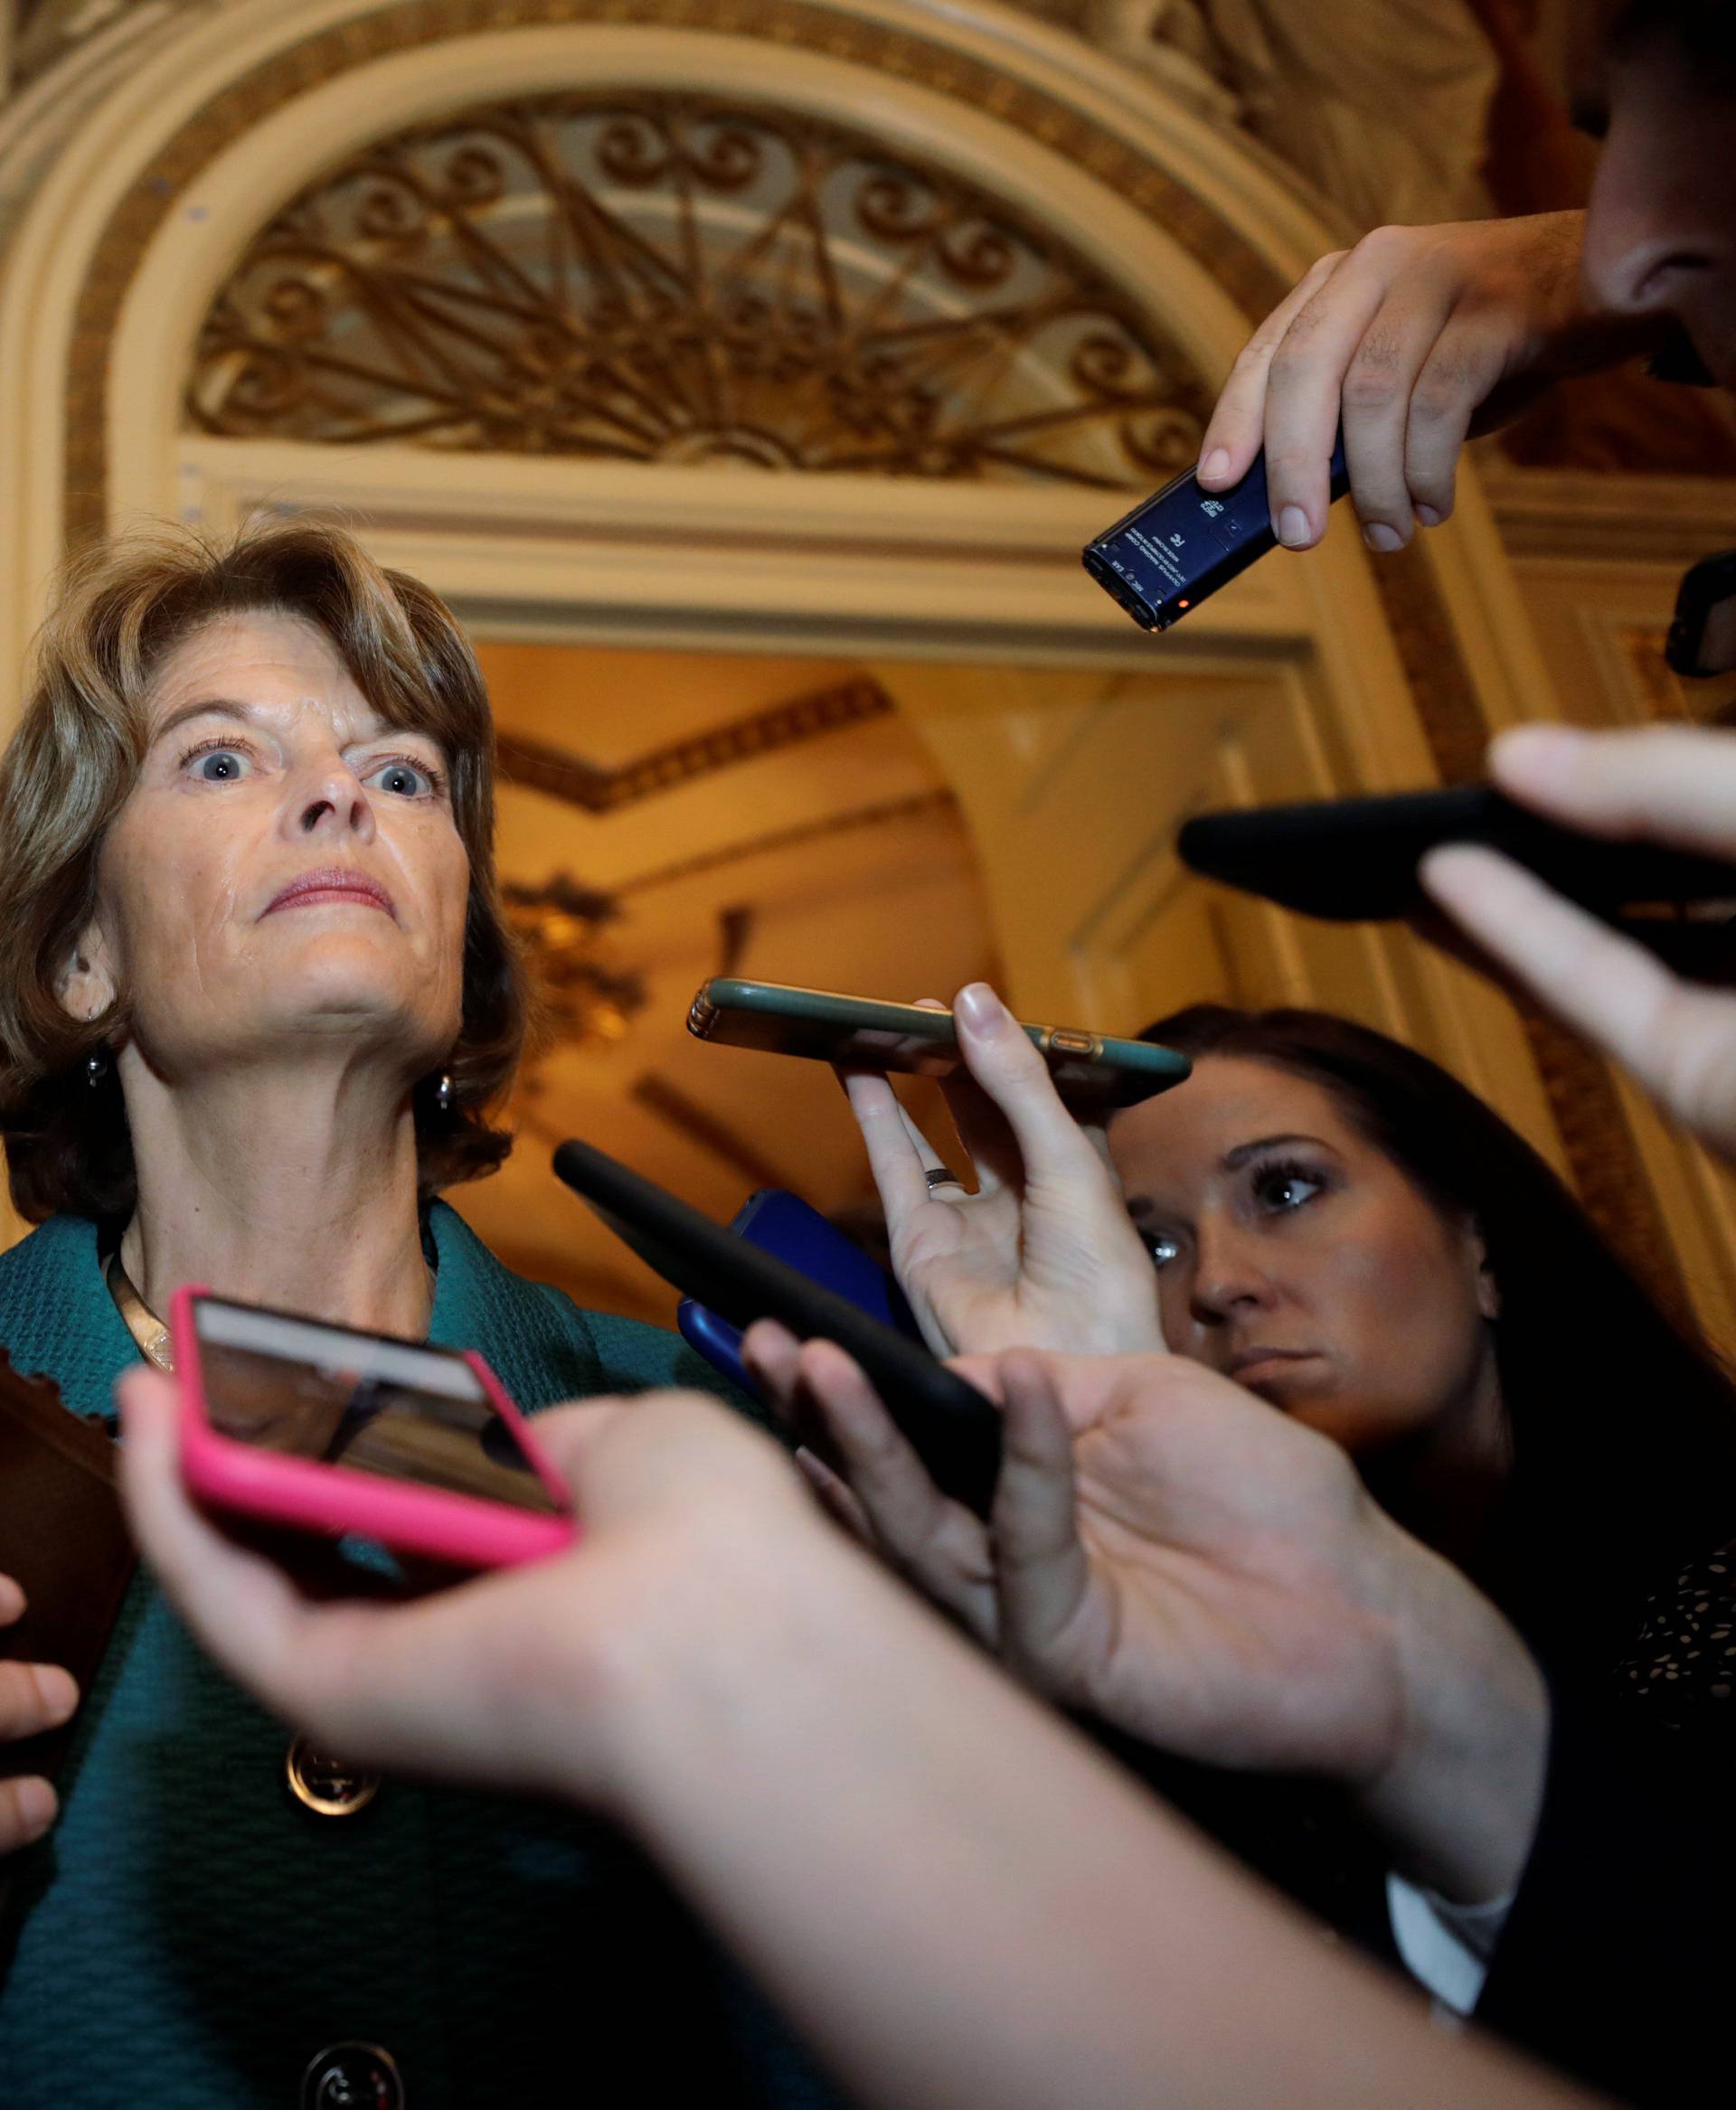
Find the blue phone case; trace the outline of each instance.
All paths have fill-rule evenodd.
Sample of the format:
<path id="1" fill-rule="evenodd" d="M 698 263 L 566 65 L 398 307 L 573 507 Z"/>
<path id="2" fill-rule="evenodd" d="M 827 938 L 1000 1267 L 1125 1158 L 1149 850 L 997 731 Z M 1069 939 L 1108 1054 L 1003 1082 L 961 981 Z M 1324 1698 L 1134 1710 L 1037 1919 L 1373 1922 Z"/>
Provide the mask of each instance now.
<path id="1" fill-rule="evenodd" d="M 903 1295 L 892 1275 L 807 1202 L 789 1191 L 772 1189 L 757 1192 L 745 1202 L 730 1224 L 731 1233 L 794 1267 L 881 1322 L 920 1342 L 921 1336 Z M 741 1331 L 692 1298 L 683 1300 L 676 1314 L 679 1331 L 691 1346 L 732 1382 L 750 1392 L 756 1389 L 740 1357 Z"/>

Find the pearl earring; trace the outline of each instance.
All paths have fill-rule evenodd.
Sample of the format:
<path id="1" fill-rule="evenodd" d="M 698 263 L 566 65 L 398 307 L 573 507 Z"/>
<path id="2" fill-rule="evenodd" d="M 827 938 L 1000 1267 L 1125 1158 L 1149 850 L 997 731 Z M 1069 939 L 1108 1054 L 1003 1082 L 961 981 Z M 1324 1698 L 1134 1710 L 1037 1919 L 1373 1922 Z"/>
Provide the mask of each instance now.
<path id="1" fill-rule="evenodd" d="M 106 1050 L 99 1050 L 87 1056 L 85 1066 L 87 1083 L 90 1088 L 96 1089 L 101 1083 L 108 1070 L 108 1058 Z"/>
<path id="2" fill-rule="evenodd" d="M 443 1070 L 439 1079 L 434 1096 L 434 1102 L 437 1112 L 443 1117 L 449 1116 L 453 1109 L 455 1096 L 452 1078 L 449 1070 Z"/>

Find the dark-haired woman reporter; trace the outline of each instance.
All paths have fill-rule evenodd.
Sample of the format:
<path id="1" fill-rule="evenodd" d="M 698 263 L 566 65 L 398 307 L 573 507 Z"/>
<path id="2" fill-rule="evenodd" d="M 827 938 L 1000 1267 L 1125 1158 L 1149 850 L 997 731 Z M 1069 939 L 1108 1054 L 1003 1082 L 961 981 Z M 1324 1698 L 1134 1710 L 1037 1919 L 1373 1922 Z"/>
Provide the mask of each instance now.
<path id="1" fill-rule="evenodd" d="M 1679 1330 L 1622 1268 L 1557 1177 L 1507 1125 L 1435 1063 L 1373 1030 L 1323 1013 L 1195 1007 L 1148 1030 L 1194 1058 L 1187 1083 L 1114 1116 L 1100 1150 L 1060 1104 L 1037 1054 L 990 991 L 971 990 L 958 1003 L 969 1078 L 948 1088 L 976 1172 L 976 1192 L 928 1174 L 939 1156 L 901 1112 L 884 1079 L 849 1080 L 887 1214 L 893 1262 L 932 1346 L 942 1354 L 1020 1344 L 1078 1353 L 1167 1346 L 1222 1373 L 1344 1446 L 1398 1521 L 1467 1570 L 1557 1666 L 1604 1680 L 1628 1655 L 1648 1597 L 1686 1557 L 1726 1537 L 1736 1476 L 1736 1392 L 1705 1346 Z M 814 1401 L 873 1530 L 887 1551 L 986 1638 L 999 1631 L 989 1539 L 977 1519 L 942 1498 L 870 1398 Z M 1088 1506 L 1112 1494 L 1112 1475 L 1095 1474 L 1082 1489 Z"/>
<path id="2" fill-rule="evenodd" d="M 477 667 L 450 613 L 415 579 L 380 570 L 345 533 L 299 523 L 258 530 L 219 550 L 182 540 L 109 545 L 84 560 L 45 632 L 24 721 L 0 767 L 0 1113 L 14 1201 L 40 1227 L 0 1259 L 0 1341 L 19 1370 L 49 1375 L 73 1413 L 111 1415 L 117 1375 L 166 1353 L 159 1316 L 180 1285 L 483 1352 L 524 1406 L 703 1376 L 673 1337 L 593 1313 L 507 1271 L 437 1198 L 440 1188 L 494 1168 L 508 1145 L 486 1114 L 517 1060 L 524 1004 L 493 880 L 492 721 Z M 429 2106 L 543 2101 L 579 2050 L 600 2101 L 809 2101 L 818 2085 L 739 1992 L 704 1937 L 624 1845 L 607 1832 L 395 1778 L 372 1785 L 288 1738 L 203 1656 L 163 1598 L 141 1578 L 127 1597 L 79 1719 L 54 1828 L 12 1862 L 10 1967 L 0 1992 L 0 2096 L 10 2110 L 250 2110 L 301 2100 Z"/>

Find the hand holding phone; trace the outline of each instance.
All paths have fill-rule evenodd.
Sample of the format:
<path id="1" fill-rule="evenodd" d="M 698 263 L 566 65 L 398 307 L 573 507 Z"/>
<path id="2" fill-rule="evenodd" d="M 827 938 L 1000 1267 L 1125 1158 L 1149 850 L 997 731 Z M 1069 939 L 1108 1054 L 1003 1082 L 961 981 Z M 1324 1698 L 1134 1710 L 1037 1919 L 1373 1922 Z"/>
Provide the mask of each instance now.
<path id="1" fill-rule="evenodd" d="M 1449 844 L 1474 844 L 1495 850 L 1689 976 L 1716 982 L 1736 977 L 1736 858 L 1690 843 L 1651 839 L 1636 830 L 1596 835 L 1533 811 L 1489 785 L 1207 813 L 1185 823 L 1177 840 L 1180 855 L 1196 871 L 1310 915 L 1332 920 L 1413 919 L 1431 906 L 1418 871 L 1428 852 Z M 1688 739 L 1726 743 L 1707 755 L 1727 752 L 1731 734 L 1686 735 Z"/>
<path id="2" fill-rule="evenodd" d="M 226 1300 L 188 1285 L 173 1300 L 171 1327 L 179 1392 L 182 1471 L 189 1491 L 206 1504 L 259 1521 L 331 1537 L 363 1534 L 400 1551 L 468 1568 L 500 1567 L 542 1557 L 572 1542 L 575 1528 L 566 1491 L 527 1423 L 480 1356 L 420 1344 Z"/>
<path id="3" fill-rule="evenodd" d="M 1422 874 L 1428 893 L 1495 964 L 1562 1020 L 1627 1067 L 1674 1116 L 1709 1146 L 1736 1162 L 1736 994 L 1680 981 L 1643 928 L 1630 924 L 1613 928 L 1542 882 L 1542 878 L 1483 846 L 1453 845 L 1430 852 Z M 1593 850 L 1681 857 L 1728 871 L 1736 867 L 1736 732 L 1657 724 L 1640 730 L 1592 734 L 1561 727 L 1529 727 L 1505 734 L 1491 749 L 1491 764 L 1503 787 Z M 1709 950 L 1731 960 L 1731 924 L 1705 925 Z M 1677 922 L 1663 928 L 1693 935 L 1695 924 Z"/>
<path id="4" fill-rule="evenodd" d="M 959 992 L 955 1004 L 965 1066 L 941 1082 L 941 1091 L 970 1165 L 973 1192 L 958 1182 L 882 1077 L 856 1072 L 844 1079 L 883 1210 L 894 1267 L 929 1348 L 944 1357 L 1019 1346 L 1084 1354 L 1137 1352 L 1163 1348 L 1156 1274 L 1109 1162 L 1100 1124 L 1069 1111 L 1034 1047 L 991 988 L 979 983 Z"/>

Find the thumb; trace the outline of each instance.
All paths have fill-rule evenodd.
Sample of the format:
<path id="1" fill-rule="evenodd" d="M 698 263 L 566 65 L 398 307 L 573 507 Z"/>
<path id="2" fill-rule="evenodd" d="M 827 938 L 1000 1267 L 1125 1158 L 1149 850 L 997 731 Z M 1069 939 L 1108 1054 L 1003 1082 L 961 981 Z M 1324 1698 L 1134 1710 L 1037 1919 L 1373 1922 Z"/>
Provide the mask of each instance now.
<path id="1" fill-rule="evenodd" d="M 632 1402 L 624 1398 L 604 1396 L 569 1403 L 526 1417 L 536 1444 L 574 1492 L 597 1446 L 627 1411 Z"/>
<path id="2" fill-rule="evenodd" d="M 1068 1625 L 1090 1586 L 1090 1564 L 1079 1532 L 1071 1432 L 1052 1373 L 1039 1357 L 1027 1351 L 1013 1351 L 1000 1358 L 1000 1389 L 1004 1405 L 1003 1457 L 991 1520 L 1001 1602 L 1003 1648 L 1010 1659 L 1041 1670 L 1053 1640 Z"/>

